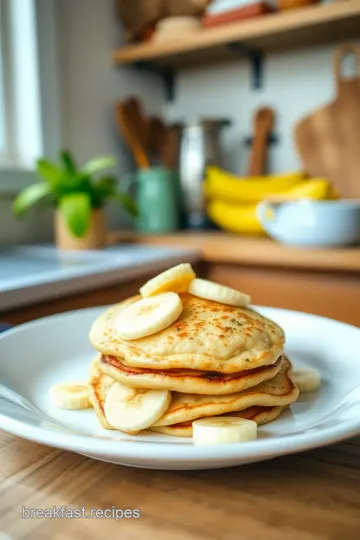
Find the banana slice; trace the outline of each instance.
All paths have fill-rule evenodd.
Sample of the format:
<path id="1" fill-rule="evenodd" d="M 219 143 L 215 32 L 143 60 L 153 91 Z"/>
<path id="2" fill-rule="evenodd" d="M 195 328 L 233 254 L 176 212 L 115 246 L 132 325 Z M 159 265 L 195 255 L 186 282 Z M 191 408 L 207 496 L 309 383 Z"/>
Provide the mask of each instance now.
<path id="1" fill-rule="evenodd" d="M 172 292 L 168 292 L 140 300 L 123 309 L 116 318 L 115 325 L 118 333 L 120 337 L 126 340 L 138 339 L 158 332 L 166 328 L 176 321 L 182 312 L 183 308 L 181 300 L 178 294 Z"/>
<path id="2" fill-rule="evenodd" d="M 212 300 L 227 305 L 239 307 L 245 307 L 250 304 L 251 300 L 250 296 L 234 289 L 203 279 L 196 278 L 189 284 L 189 293 L 195 296 L 209 300 Z"/>
<path id="3" fill-rule="evenodd" d="M 193 441 L 195 445 L 217 444 L 221 444 L 237 442 L 241 442 L 255 440 L 257 437 L 257 425 L 254 421 L 236 417 L 232 417 L 216 417 L 199 419 L 193 422 Z"/>
<path id="4" fill-rule="evenodd" d="M 116 381 L 109 391 L 104 404 L 104 410 L 106 418 L 110 425 L 119 430 L 130 434 L 134 434 L 149 427 L 161 417 L 165 413 L 169 406 L 171 401 L 171 392 L 166 390 L 157 390 L 135 389 L 127 387 Z"/>
<path id="5" fill-rule="evenodd" d="M 173 292 L 177 293 L 182 292 L 187 292 L 189 284 L 196 276 L 196 275 L 192 267 L 189 263 L 184 263 L 176 266 L 165 271 L 147 282 L 144 286 L 140 288 L 140 294 L 144 297 L 149 297 L 164 292 Z"/>
<path id="6" fill-rule="evenodd" d="M 321 376 L 319 371 L 313 368 L 306 368 L 302 369 L 298 369 L 293 371 L 292 378 L 296 385 L 298 386 L 300 393 L 304 393 L 311 392 L 319 388 L 321 384 Z"/>
<path id="7" fill-rule="evenodd" d="M 78 410 L 90 408 L 92 407 L 89 397 L 88 386 L 87 384 L 73 383 L 60 383 L 51 387 L 49 391 L 49 396 L 52 404 L 61 409 L 74 410 Z"/>

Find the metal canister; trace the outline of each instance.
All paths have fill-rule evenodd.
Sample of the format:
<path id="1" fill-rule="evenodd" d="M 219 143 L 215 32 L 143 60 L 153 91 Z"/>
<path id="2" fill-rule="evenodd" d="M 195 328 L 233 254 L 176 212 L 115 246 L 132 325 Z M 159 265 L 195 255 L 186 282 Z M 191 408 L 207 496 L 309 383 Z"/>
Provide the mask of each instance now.
<path id="1" fill-rule="evenodd" d="M 189 228 L 207 228 L 209 224 L 206 213 L 206 207 L 203 192 L 203 183 L 205 175 L 206 167 L 211 164 L 223 166 L 223 155 L 221 147 L 221 129 L 231 124 L 229 120 L 221 119 L 203 119 L 203 120 L 184 122 L 179 126 L 181 129 L 181 136 L 179 170 L 182 195 L 182 202 L 185 216 L 186 226 Z"/>

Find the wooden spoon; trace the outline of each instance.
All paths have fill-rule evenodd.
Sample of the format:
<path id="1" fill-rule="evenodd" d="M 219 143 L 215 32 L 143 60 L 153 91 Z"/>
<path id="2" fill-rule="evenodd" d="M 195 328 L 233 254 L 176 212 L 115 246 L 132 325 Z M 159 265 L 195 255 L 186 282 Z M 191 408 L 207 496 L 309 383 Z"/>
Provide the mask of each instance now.
<path id="1" fill-rule="evenodd" d="M 254 117 L 254 138 L 251 150 L 249 172 L 249 176 L 260 176 L 266 173 L 267 146 L 268 142 L 268 138 L 274 125 L 275 113 L 270 107 L 265 107 L 257 110 Z"/>
<path id="2" fill-rule="evenodd" d="M 119 131 L 122 135 L 132 152 L 135 160 L 139 168 L 144 169 L 150 167 L 150 162 L 146 153 L 146 150 L 143 143 L 134 127 L 133 118 L 126 103 L 117 103 L 115 112 L 116 122 Z"/>
<path id="3" fill-rule="evenodd" d="M 175 126 L 167 127 L 168 135 L 165 144 L 162 149 L 162 161 L 165 166 L 171 169 L 177 169 L 178 165 L 179 158 L 180 140 L 180 131 L 179 127 Z"/>
<path id="4" fill-rule="evenodd" d="M 145 115 L 143 109 L 141 102 L 135 97 L 130 97 L 125 103 L 129 116 L 131 120 L 132 127 L 142 145 L 145 150 L 147 150 L 149 128 L 147 120 Z"/>
<path id="5" fill-rule="evenodd" d="M 162 119 L 156 116 L 152 116 L 154 117 L 149 118 L 148 125 L 148 145 L 149 154 L 155 157 L 155 159 L 160 160 L 162 156 L 164 147 L 167 143 L 168 135 L 169 135 L 167 126 L 165 124 Z"/>

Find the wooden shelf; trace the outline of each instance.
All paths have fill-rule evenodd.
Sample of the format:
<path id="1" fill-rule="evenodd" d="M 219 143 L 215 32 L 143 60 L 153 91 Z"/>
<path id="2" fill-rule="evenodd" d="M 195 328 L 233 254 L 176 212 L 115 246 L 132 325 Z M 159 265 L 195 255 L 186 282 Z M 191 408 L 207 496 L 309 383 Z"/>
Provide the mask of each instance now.
<path id="1" fill-rule="evenodd" d="M 235 58 L 239 52 L 229 45 L 240 44 L 245 48 L 262 52 L 286 50 L 360 37 L 360 0 L 338 0 L 333 3 L 302 8 L 286 12 L 269 14 L 259 17 L 212 28 L 200 30 L 168 43 L 153 42 L 131 45 L 119 49 L 114 52 L 114 61 L 119 64 L 131 64 L 147 62 L 155 64 L 174 68 L 219 61 L 224 59 Z"/>

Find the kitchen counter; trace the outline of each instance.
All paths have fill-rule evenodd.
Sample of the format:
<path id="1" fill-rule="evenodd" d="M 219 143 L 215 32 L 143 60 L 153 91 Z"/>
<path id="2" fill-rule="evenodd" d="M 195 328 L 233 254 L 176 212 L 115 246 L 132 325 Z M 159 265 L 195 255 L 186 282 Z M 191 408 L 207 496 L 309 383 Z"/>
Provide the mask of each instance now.
<path id="1" fill-rule="evenodd" d="M 118 302 L 138 292 L 139 288 L 150 277 L 173 264 L 188 261 L 195 263 L 198 275 L 243 291 L 251 295 L 253 304 L 304 311 L 340 320 L 360 327 L 360 248 L 312 250 L 286 247 L 263 238 L 244 238 L 219 232 L 179 233 L 167 236 L 148 236 L 117 232 L 109 234 L 109 246 L 106 251 L 85 253 L 81 264 L 63 263 L 67 256 L 61 253 L 60 268 L 42 271 L 42 283 L 29 285 L 25 283 L 27 279 L 34 280 L 30 275 L 15 287 L 16 272 L 11 271 L 7 279 L 12 288 L 4 291 L 3 266 L 0 259 L 0 319 L 15 324 L 39 317 L 70 310 Z M 78 259 L 79 254 L 70 254 L 70 258 Z"/>
<path id="2" fill-rule="evenodd" d="M 289 247 L 278 244 L 266 238 L 247 238 L 215 231 L 204 232 L 178 233 L 166 236 L 150 236 L 119 232 L 113 232 L 109 237 L 110 244 L 127 241 L 137 245 L 166 246 L 174 246 L 191 248 L 197 250 L 203 262 L 202 271 L 208 278 L 243 291 L 251 295 L 254 304 L 304 311 L 340 320 L 360 327 L 360 247 L 337 249 L 310 249 Z"/>
<path id="3" fill-rule="evenodd" d="M 184 261 L 197 262 L 199 258 L 198 252 L 190 248 L 174 247 L 123 245 L 125 246 L 110 247 L 101 251 L 71 252 L 61 252 L 50 246 L 39 247 L 31 246 L 4 248 L 0 251 L 0 312 L 65 296 L 72 295 L 102 287 L 128 282 L 136 278 L 140 278 L 150 273 L 156 273 L 167 267 Z"/>
<path id="4" fill-rule="evenodd" d="M 304 269 L 353 272 L 360 272 L 360 246 L 338 249 L 315 249 L 299 248 L 281 245 L 267 238 L 248 238 L 215 231 L 208 232 L 197 232 L 181 233 L 159 236 L 119 232 L 110 232 L 108 240 L 110 245 L 126 241 L 142 245 L 176 246 L 197 249 L 204 262 L 217 263 L 222 263 Z"/>

